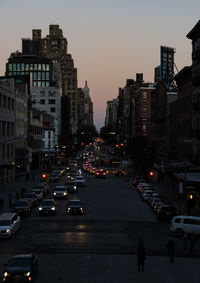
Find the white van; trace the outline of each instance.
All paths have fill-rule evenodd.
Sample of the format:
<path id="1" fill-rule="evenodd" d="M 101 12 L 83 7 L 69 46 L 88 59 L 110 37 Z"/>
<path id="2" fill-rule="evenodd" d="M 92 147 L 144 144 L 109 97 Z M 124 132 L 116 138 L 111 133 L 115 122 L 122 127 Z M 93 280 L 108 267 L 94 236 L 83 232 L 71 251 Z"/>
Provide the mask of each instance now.
<path id="1" fill-rule="evenodd" d="M 174 216 L 171 221 L 169 230 L 179 236 L 181 236 L 185 233 L 191 233 L 200 234 L 200 217 L 196 216 L 187 216 L 182 215 L 178 216 Z"/>
<path id="2" fill-rule="evenodd" d="M 21 219 L 16 213 L 8 212 L 9 213 L 4 213 L 1 215 L 0 216 L 0 237 L 12 237 L 13 234 L 20 228 L 21 220 Z"/>

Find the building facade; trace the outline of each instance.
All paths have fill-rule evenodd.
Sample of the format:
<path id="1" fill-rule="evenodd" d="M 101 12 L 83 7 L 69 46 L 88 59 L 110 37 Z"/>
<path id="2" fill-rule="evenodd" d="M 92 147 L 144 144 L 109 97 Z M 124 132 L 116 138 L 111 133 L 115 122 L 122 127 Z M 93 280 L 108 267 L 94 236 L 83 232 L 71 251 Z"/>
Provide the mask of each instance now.
<path id="1" fill-rule="evenodd" d="M 0 185 L 5 184 L 9 182 L 14 179 L 15 175 L 14 169 L 15 159 L 15 144 L 16 140 L 15 127 L 15 101 L 16 94 L 14 90 L 14 80 L 2 79 L 0 82 Z"/>

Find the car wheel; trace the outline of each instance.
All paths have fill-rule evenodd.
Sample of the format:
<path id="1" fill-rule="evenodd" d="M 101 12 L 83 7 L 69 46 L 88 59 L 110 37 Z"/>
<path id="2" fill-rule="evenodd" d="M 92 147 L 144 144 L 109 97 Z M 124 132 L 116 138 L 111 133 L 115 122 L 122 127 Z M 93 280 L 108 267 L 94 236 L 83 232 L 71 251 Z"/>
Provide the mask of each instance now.
<path id="1" fill-rule="evenodd" d="M 177 228 L 175 232 L 176 236 L 180 237 L 183 236 L 184 232 L 180 227 L 178 230 Z"/>

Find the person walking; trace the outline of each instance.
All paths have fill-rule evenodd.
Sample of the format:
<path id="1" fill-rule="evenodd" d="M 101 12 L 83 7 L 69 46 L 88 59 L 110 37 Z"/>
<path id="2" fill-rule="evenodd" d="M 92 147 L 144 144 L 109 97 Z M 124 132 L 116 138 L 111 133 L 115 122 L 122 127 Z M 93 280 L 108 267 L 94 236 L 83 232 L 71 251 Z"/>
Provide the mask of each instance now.
<path id="1" fill-rule="evenodd" d="M 145 249 L 144 247 L 144 243 L 142 238 L 140 238 L 138 242 L 137 253 L 137 260 L 138 270 L 139 272 L 141 270 L 143 273 L 144 269 L 144 264 L 146 257 Z"/>
<path id="2" fill-rule="evenodd" d="M 167 244 L 168 254 L 168 256 L 170 259 L 171 264 L 175 263 L 174 262 L 175 248 L 175 242 L 173 240 L 169 240 Z"/>

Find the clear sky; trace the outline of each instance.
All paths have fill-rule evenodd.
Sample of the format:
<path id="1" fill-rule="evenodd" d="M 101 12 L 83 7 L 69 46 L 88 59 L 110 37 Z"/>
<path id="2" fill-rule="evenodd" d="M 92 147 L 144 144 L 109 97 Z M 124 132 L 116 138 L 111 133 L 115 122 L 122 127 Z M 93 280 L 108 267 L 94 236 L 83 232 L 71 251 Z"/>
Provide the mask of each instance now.
<path id="1" fill-rule="evenodd" d="M 75 66 L 78 70 L 78 86 L 83 87 L 86 79 L 90 89 L 90 93 L 94 106 L 94 122 L 98 129 L 104 125 L 106 102 L 118 96 L 118 87 L 124 87 L 127 78 L 135 78 L 136 73 L 144 73 L 144 81 L 153 81 L 154 69 L 160 62 L 160 46 L 163 45 L 176 48 L 175 62 L 179 71 L 186 65 L 191 65 L 191 41 L 185 36 L 200 19 L 200 0 L 194 0 L 82 0 L 0 0 L 0 75 L 4 75 L 6 62 L 12 51 L 21 50 L 21 38 L 31 38 L 33 28 L 42 29 L 42 35 L 47 36 L 49 24 L 59 24 L 68 42 L 68 53 L 72 54 Z"/>

